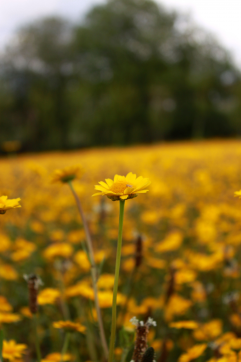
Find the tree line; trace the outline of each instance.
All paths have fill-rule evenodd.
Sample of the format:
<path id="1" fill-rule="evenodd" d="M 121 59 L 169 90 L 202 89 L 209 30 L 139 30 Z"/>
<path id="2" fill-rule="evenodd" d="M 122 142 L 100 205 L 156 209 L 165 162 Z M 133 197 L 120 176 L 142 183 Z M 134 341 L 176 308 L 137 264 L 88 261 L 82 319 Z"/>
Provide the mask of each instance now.
<path id="1" fill-rule="evenodd" d="M 79 23 L 72 23 L 66 19 L 55 17 L 41 19 L 19 29 L 11 42 L 0 57 L 0 144 L 9 139 L 21 141 L 23 151 L 37 151 L 55 149 L 68 149 L 95 146 L 132 144 L 198 138 L 239 136 L 241 128 L 241 110 L 240 106 L 241 84 L 240 72 L 234 64 L 232 57 L 212 35 L 194 25 L 186 15 L 170 11 L 150 0 L 110 0 L 102 5 L 94 6 Z"/>

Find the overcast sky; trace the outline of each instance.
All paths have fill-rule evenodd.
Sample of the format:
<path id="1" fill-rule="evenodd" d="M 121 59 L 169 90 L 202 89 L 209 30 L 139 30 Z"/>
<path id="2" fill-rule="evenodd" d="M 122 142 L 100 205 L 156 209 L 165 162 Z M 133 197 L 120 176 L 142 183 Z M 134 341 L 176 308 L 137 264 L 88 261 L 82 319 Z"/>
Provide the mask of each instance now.
<path id="1" fill-rule="evenodd" d="M 197 24 L 212 32 L 234 55 L 237 64 L 241 67 L 241 0 L 165 0 L 161 1 L 157 0 L 167 7 L 191 14 Z M 13 0 L 0 0 L 0 50 L 8 42 L 16 28 L 25 23 L 40 17 L 49 15 L 58 14 L 69 17 L 75 20 L 79 18 L 93 5 L 99 3 L 104 3 L 104 0 Z"/>

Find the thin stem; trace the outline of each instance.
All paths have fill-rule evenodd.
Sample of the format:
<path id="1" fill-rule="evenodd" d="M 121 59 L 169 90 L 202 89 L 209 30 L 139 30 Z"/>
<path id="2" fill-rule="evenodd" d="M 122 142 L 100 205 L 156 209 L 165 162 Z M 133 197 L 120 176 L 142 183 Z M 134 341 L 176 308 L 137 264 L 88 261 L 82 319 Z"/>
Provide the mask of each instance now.
<path id="1" fill-rule="evenodd" d="M 97 270 L 94 258 L 94 254 L 93 249 L 92 242 L 88 226 L 85 217 L 80 201 L 77 195 L 71 182 L 69 182 L 69 185 L 75 199 L 83 224 L 85 232 L 90 261 L 91 267 L 91 274 L 93 286 L 94 293 L 95 305 L 99 327 L 101 341 L 105 356 L 106 359 L 108 359 L 108 348 L 105 335 L 103 324 L 100 307 L 99 304 L 98 296 L 97 283 Z"/>
<path id="2" fill-rule="evenodd" d="M 40 345 L 39 341 L 37 327 L 38 329 L 38 323 L 37 316 L 35 313 L 33 316 L 33 320 L 35 336 L 35 341 L 36 351 L 38 362 L 41 362 L 41 356 Z"/>
<path id="3" fill-rule="evenodd" d="M 3 361 L 2 353 L 3 347 L 4 333 L 2 329 L 0 331 L 0 362 L 4 362 Z"/>
<path id="4" fill-rule="evenodd" d="M 64 342 L 61 354 L 61 362 L 65 361 L 64 360 L 64 357 L 68 349 L 69 341 L 70 337 L 70 333 L 68 331 L 65 335 Z"/>
<path id="5" fill-rule="evenodd" d="M 113 362 L 114 358 L 115 337 L 116 331 L 116 305 L 117 297 L 118 285 L 120 266 L 121 258 L 122 236 L 123 227 L 124 213 L 124 206 L 125 202 L 124 200 L 120 200 L 119 220 L 119 224 L 118 241 L 116 258 L 115 275 L 113 294 L 112 311 L 112 318 L 111 335 L 109 353 L 109 357 L 108 361 Z"/>

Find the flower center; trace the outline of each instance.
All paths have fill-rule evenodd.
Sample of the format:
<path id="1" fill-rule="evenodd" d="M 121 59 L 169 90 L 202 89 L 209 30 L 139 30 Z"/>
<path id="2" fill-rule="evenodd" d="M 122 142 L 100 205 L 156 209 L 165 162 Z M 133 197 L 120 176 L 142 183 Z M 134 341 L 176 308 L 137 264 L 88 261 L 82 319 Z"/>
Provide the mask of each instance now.
<path id="1" fill-rule="evenodd" d="M 110 188 L 110 192 L 111 191 L 118 194 L 124 193 L 124 190 L 128 187 L 132 187 L 131 185 L 125 184 L 127 183 L 123 181 L 119 181 L 114 183 L 113 184 Z"/>

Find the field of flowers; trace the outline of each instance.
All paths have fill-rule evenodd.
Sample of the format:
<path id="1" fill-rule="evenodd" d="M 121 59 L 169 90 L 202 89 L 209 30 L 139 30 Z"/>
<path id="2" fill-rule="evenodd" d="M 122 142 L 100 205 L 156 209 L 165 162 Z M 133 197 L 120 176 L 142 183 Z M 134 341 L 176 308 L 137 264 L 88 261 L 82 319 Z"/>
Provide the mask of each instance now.
<path id="1" fill-rule="evenodd" d="M 112 302 L 119 219 L 119 203 L 104 196 L 93 196 L 97 182 L 119 175 L 127 175 L 130 171 L 151 181 L 149 191 L 125 202 L 122 254 L 117 300 L 117 323 L 115 345 L 115 361 L 151 362 L 154 358 L 157 362 L 220 361 L 241 362 L 241 280 L 240 276 L 241 254 L 241 200 L 234 197 L 234 192 L 241 189 L 241 143 L 237 141 L 217 142 L 208 142 L 159 145 L 143 147 L 100 149 L 74 152 L 37 154 L 21 156 L 11 155 L 0 160 L 1 177 L 0 184 L 0 197 L 5 194 L 10 199 L 21 198 L 21 208 L 9 210 L 0 216 L 0 320 L 1 330 L 4 334 L 3 349 L 3 359 L 14 361 L 106 361 L 106 356 L 100 335 L 92 278 L 93 266 L 89 257 L 84 224 L 77 207 L 80 200 L 93 245 L 97 276 L 98 299 L 107 343 L 109 346 L 112 312 Z M 141 321 L 157 321 L 146 330 L 148 346 L 155 348 L 155 357 L 150 349 L 145 358 L 132 354 L 136 337 L 136 325 L 142 326 L 134 317 Z M 54 171 L 77 165 L 76 179 L 72 181 L 73 190 L 68 183 L 62 183 Z M 28 299 L 32 287 L 38 295 L 38 311 L 31 313 L 30 309 L 34 307 L 34 295 Z"/>

